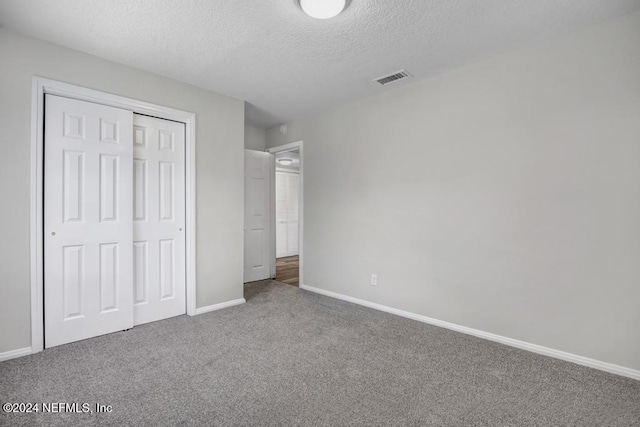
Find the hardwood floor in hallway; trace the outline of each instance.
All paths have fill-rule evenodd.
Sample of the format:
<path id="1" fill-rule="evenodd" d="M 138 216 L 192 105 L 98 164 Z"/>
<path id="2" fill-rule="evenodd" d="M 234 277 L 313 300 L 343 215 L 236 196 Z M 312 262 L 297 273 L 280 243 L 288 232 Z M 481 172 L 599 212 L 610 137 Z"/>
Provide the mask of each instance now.
<path id="1" fill-rule="evenodd" d="M 299 256 L 292 256 L 290 257 L 276 258 L 276 276 L 275 280 L 283 283 L 288 284 L 295 286 L 299 286 Z"/>

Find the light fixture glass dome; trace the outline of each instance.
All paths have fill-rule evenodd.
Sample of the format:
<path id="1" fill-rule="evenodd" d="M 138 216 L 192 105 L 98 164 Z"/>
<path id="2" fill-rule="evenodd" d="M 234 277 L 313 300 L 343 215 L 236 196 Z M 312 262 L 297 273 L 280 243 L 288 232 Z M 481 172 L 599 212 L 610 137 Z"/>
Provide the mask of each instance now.
<path id="1" fill-rule="evenodd" d="M 277 160 L 281 165 L 286 166 L 291 165 L 293 162 L 293 160 L 289 158 L 281 158 Z"/>
<path id="2" fill-rule="evenodd" d="M 336 16 L 342 12 L 346 4 L 346 0 L 300 0 L 301 7 L 305 13 L 314 18 L 321 19 L 328 19 Z"/>

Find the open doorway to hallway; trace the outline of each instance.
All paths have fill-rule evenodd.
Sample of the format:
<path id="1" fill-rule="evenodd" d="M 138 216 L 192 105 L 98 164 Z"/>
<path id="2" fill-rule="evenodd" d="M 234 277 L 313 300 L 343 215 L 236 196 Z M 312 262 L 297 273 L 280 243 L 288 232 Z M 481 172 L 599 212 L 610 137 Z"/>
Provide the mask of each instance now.
<path id="1" fill-rule="evenodd" d="M 302 141 L 268 149 L 264 152 L 245 149 L 245 216 L 244 239 L 244 283 L 250 283 L 272 279 L 294 286 L 303 284 L 303 267 L 304 263 L 303 248 L 303 193 L 303 148 Z"/>
<path id="2" fill-rule="evenodd" d="M 301 265 L 302 207 L 302 164 L 301 157 L 302 143 L 298 142 L 266 150 L 274 155 L 273 196 L 273 202 L 272 207 L 274 248 L 273 252 L 274 262 L 275 280 L 290 285 L 297 286 L 301 283 L 300 276 Z"/>

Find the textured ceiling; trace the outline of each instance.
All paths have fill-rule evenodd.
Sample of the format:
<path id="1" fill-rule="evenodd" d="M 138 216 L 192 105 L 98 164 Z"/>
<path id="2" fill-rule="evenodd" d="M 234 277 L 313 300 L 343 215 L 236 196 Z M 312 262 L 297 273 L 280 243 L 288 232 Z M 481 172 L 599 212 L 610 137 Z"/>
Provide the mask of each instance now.
<path id="1" fill-rule="evenodd" d="M 371 83 L 370 79 L 404 68 L 418 78 L 423 78 L 486 56 L 494 55 L 538 40 L 548 38 L 640 9 L 640 0 L 353 0 L 342 14 L 331 20 L 315 20 L 302 13 L 296 0 L 0 0 L 0 26 L 34 37 L 156 73 L 247 101 L 247 123 L 265 128 L 323 110 L 329 107 L 386 90 Z"/>

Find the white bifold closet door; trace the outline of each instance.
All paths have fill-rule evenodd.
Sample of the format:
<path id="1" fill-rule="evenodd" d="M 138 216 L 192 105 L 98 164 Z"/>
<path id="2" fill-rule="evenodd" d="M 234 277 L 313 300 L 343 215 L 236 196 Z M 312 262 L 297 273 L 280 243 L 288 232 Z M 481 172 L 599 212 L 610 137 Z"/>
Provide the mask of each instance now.
<path id="1" fill-rule="evenodd" d="M 184 124 L 136 115 L 130 111 L 46 94 L 45 105 L 44 205 L 44 273 L 45 347 L 49 347 L 130 328 L 134 325 L 185 313 L 185 241 Z"/>
<path id="2" fill-rule="evenodd" d="M 276 171 L 276 258 L 299 255 L 299 214 L 300 174 L 293 172 Z"/>
<path id="3" fill-rule="evenodd" d="M 133 221 L 134 323 L 141 324 L 187 313 L 186 312 L 185 245 L 185 131 L 184 124 L 141 115 L 134 114 L 133 139 Z"/>
<path id="4" fill-rule="evenodd" d="M 129 111 L 48 95 L 45 100 L 44 211 L 45 345 L 50 347 L 133 327 L 133 281 L 132 174 L 132 138 L 133 114 Z"/>

